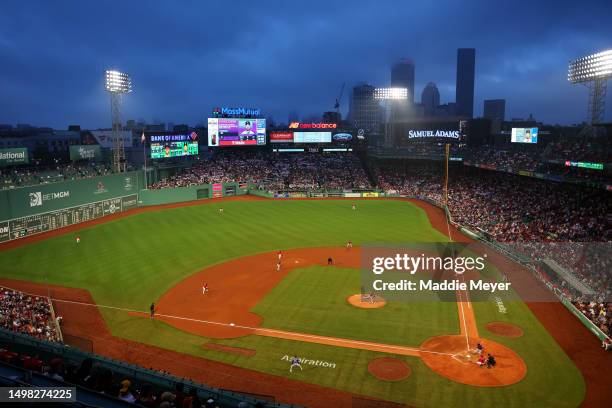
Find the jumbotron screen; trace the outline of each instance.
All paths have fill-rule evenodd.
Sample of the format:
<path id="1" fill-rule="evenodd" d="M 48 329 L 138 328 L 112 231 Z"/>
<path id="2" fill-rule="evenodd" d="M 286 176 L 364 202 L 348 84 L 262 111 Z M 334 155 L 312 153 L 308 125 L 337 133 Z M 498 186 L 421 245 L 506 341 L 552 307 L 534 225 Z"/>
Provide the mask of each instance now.
<path id="1" fill-rule="evenodd" d="M 266 145 L 266 123 L 265 119 L 233 118 L 208 118 L 208 146 L 214 147 L 237 146 Z"/>
<path id="2" fill-rule="evenodd" d="M 199 152 L 198 147 L 198 136 L 196 132 L 192 132 L 188 134 L 170 135 L 166 134 L 160 135 L 150 135 L 150 155 L 152 159 L 159 159 L 189 156 L 197 156 Z"/>
<path id="3" fill-rule="evenodd" d="M 511 138 L 511 142 L 516 143 L 531 143 L 535 144 L 538 140 L 538 127 L 532 128 L 512 128 Z"/>

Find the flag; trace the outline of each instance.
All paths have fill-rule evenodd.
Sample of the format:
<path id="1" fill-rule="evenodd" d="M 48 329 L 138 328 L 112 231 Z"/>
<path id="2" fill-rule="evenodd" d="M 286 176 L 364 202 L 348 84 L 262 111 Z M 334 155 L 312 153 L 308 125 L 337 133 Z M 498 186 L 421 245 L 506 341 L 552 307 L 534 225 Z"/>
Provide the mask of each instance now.
<path id="1" fill-rule="evenodd" d="M 146 140 L 146 139 L 145 135 L 144 130 L 143 130 L 141 138 L 141 143 L 143 143 L 144 144 Z"/>

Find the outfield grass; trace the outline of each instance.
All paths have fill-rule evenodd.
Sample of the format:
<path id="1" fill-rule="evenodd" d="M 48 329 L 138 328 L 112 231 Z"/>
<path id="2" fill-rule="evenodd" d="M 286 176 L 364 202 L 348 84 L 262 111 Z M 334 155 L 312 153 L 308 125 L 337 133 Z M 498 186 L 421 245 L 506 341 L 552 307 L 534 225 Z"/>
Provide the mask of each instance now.
<path id="1" fill-rule="evenodd" d="M 98 304 L 145 310 L 151 302 L 187 276 L 207 266 L 234 258 L 281 249 L 343 245 L 348 239 L 357 244 L 447 241 L 446 237 L 431 227 L 424 211 L 409 203 L 398 201 L 358 201 L 358 211 L 352 211 L 347 200 L 283 201 L 223 202 L 224 215 L 220 215 L 216 203 L 139 214 L 79 231 L 81 243 L 76 245 L 72 233 L 0 253 L 0 276 L 88 289 Z M 202 345 L 207 339 L 180 331 L 160 321 L 135 317 L 121 311 L 102 309 L 103 315 L 114 335 L 157 346 L 277 375 L 288 376 L 288 364 L 281 357 L 294 354 L 336 363 L 336 369 L 307 368 L 290 376 L 295 379 L 357 393 L 418 406 L 456 406 L 459 400 L 466 406 L 542 406 L 577 406 L 583 398 L 586 386 L 578 370 L 524 304 L 507 304 L 508 313 L 501 316 L 495 303 L 475 303 L 475 312 L 481 334 L 515 349 L 528 364 L 528 374 L 520 383 L 504 388 L 477 388 L 454 383 L 432 372 L 418 358 L 398 356 L 412 367 L 412 375 L 403 381 L 392 383 L 381 382 L 367 373 L 367 363 L 380 353 L 256 336 L 214 341 L 221 344 L 257 350 L 256 356 L 248 357 L 203 349 Z M 264 317 L 264 326 L 319 334 L 417 346 L 429 335 L 458 333 L 457 308 L 453 303 L 430 305 L 424 303 L 402 304 L 391 303 L 373 318 L 373 312 L 349 307 L 343 299 L 359 290 L 359 277 L 354 269 L 312 267 L 294 270 L 253 309 Z M 524 328 L 526 335 L 517 339 L 500 338 L 486 332 L 484 324 L 506 319 Z"/>
<path id="2" fill-rule="evenodd" d="M 303 247 L 344 245 L 350 239 L 357 245 L 366 242 L 430 242 L 447 240 L 443 235 L 432 229 L 423 210 L 406 202 L 394 201 L 359 201 L 358 211 L 351 211 L 351 201 L 341 200 L 319 201 L 281 201 L 223 202 L 224 215 L 220 215 L 216 204 L 177 208 L 135 215 L 80 231 L 81 244 L 75 245 L 75 234 L 69 234 L 0 253 L 0 276 L 89 289 L 98 304 L 146 310 L 150 303 L 185 277 L 210 265 L 231 259 L 263 252 Z"/>
<path id="3" fill-rule="evenodd" d="M 456 304 L 449 302 L 420 302 L 416 303 L 398 302 L 390 302 L 382 309 L 359 309 L 348 304 L 346 297 L 360 292 L 361 278 L 359 269 L 316 266 L 292 270 L 252 311 L 264 317 L 263 327 L 328 336 L 416 347 L 430 337 L 447 334 L 460 334 Z"/>

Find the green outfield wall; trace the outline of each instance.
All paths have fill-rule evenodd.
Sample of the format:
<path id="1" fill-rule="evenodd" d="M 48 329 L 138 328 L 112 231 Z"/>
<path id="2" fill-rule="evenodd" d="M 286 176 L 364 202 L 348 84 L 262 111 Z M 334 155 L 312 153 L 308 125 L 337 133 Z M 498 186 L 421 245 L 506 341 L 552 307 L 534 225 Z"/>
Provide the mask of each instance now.
<path id="1" fill-rule="evenodd" d="M 142 172 L 137 171 L 119 174 L 103 176 L 53 183 L 0 191 L 0 221 L 36 215 L 49 212 L 113 198 L 136 194 L 144 187 L 142 179 Z"/>
<path id="2" fill-rule="evenodd" d="M 138 171 L 53 183 L 0 191 L 0 242 L 16 239 L 91 220 L 137 207 L 138 203 L 138 193 L 144 187 L 142 172 Z"/>
<path id="3" fill-rule="evenodd" d="M 141 190 L 139 193 L 139 200 L 138 204 L 142 206 L 159 205 L 198 200 L 205 199 L 235 196 L 248 194 L 248 186 L 244 183 L 231 182 L 233 183 L 224 183 L 206 184 L 184 187 Z"/>

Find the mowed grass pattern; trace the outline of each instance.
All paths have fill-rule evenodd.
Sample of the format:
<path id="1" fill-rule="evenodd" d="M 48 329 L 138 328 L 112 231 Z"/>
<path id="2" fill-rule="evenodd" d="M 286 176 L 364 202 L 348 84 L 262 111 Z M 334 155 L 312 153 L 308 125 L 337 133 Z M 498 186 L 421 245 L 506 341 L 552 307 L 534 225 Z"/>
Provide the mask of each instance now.
<path id="1" fill-rule="evenodd" d="M 264 317 L 263 327 L 358 340 L 417 347 L 429 337 L 440 335 L 460 333 L 456 304 L 451 302 L 390 302 L 382 309 L 359 309 L 347 303 L 346 297 L 360 292 L 360 271 L 356 269 L 318 266 L 292 270 L 252 311 Z"/>

